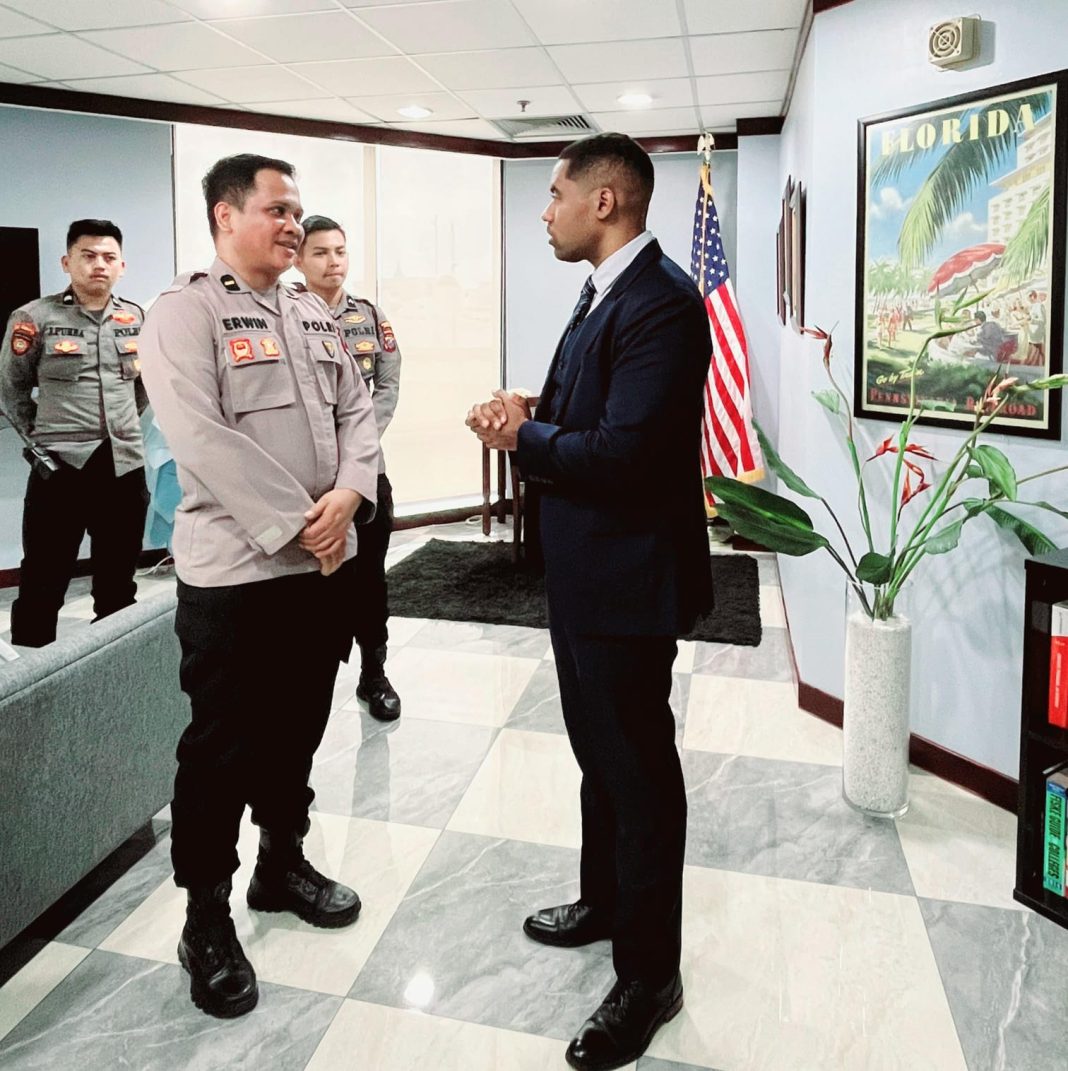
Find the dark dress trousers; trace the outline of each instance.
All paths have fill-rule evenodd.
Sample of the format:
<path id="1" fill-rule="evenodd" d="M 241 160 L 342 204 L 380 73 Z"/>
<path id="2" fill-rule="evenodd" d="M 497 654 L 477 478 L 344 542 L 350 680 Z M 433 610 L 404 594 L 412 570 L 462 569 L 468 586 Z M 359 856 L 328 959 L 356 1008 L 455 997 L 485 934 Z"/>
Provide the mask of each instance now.
<path id="1" fill-rule="evenodd" d="M 679 967 L 686 798 L 669 700 L 677 637 L 691 628 L 698 613 L 711 604 L 711 579 L 699 460 L 703 389 L 711 353 L 708 317 L 696 286 L 653 242 L 643 248 L 589 315 L 560 339 L 536 413 L 518 432 L 517 459 L 524 476 L 538 487 L 550 625 L 567 731 L 582 774 L 582 899 L 612 919 L 614 964 L 620 979 L 663 983 Z"/>

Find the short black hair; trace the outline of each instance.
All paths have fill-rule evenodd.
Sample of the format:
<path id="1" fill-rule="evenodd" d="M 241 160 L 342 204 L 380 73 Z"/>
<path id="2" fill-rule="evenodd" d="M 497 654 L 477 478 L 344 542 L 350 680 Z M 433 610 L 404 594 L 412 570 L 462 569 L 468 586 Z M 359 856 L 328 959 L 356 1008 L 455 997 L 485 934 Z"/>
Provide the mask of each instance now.
<path id="1" fill-rule="evenodd" d="M 560 153 L 558 159 L 568 161 L 567 177 L 575 182 L 595 171 L 594 180 L 606 185 L 615 185 L 623 207 L 638 214 L 644 219 L 654 188 L 654 168 L 648 153 L 633 139 L 621 133 L 607 132 L 588 137 L 569 144 Z"/>
<path id="2" fill-rule="evenodd" d="M 244 153 L 220 159 L 209 170 L 202 180 L 202 185 L 211 235 L 215 236 L 217 229 L 214 213 L 214 206 L 222 201 L 242 210 L 248 195 L 256 187 L 256 176 L 260 170 L 275 170 L 291 178 L 295 177 L 295 167 L 288 162 L 255 154 Z"/>
<path id="3" fill-rule="evenodd" d="M 121 250 L 123 242 L 122 233 L 118 226 L 109 220 L 91 218 L 73 221 L 68 228 L 66 240 L 66 248 L 68 253 L 81 237 L 110 237 L 115 239 Z"/>
<path id="4" fill-rule="evenodd" d="M 975 313 L 975 319 L 982 323 L 986 321 L 987 317 L 985 313 L 981 309 Z"/>
<path id="5" fill-rule="evenodd" d="M 321 215 L 312 215 L 304 218 L 302 222 L 304 233 L 303 244 L 312 233 L 339 230 L 347 240 L 347 234 L 341 224 L 329 217 Z"/>

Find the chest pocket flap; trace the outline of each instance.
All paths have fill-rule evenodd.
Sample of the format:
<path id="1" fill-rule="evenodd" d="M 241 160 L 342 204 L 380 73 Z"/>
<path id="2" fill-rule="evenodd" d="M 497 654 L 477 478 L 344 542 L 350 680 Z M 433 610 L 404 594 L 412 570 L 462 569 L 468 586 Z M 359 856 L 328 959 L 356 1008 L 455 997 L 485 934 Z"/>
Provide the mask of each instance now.
<path id="1" fill-rule="evenodd" d="M 77 379 L 81 370 L 87 350 L 84 340 L 79 338 L 65 337 L 56 338 L 50 337 L 44 339 L 42 354 L 39 369 L 39 375 L 46 379 L 61 381 L 72 381 Z"/>
<path id="2" fill-rule="evenodd" d="M 291 404 L 295 399 L 294 384 L 278 336 L 262 332 L 229 332 L 222 337 L 222 354 L 233 410 L 237 414 L 282 407 Z"/>
<path id="3" fill-rule="evenodd" d="M 341 340 L 335 335 L 325 335 L 311 334 L 307 336 L 307 344 L 314 363 L 317 378 L 327 404 L 336 406 L 338 381 L 340 369 Z"/>

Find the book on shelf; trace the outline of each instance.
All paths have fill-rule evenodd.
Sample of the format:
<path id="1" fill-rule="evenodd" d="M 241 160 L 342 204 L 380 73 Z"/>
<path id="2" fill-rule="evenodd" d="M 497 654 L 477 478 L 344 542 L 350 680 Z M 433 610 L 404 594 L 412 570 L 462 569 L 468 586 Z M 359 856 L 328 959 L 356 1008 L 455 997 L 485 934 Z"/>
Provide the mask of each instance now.
<path id="1" fill-rule="evenodd" d="M 1068 806 L 1068 763 L 1046 770 L 1043 869 L 1043 887 L 1061 896 L 1066 896 L 1066 873 L 1065 862 L 1066 848 L 1065 829 Z"/>
<path id="2" fill-rule="evenodd" d="M 1050 655 L 1050 675 L 1048 713 L 1048 723 L 1064 728 L 1068 728 L 1068 602 L 1055 603 L 1051 608 Z"/>

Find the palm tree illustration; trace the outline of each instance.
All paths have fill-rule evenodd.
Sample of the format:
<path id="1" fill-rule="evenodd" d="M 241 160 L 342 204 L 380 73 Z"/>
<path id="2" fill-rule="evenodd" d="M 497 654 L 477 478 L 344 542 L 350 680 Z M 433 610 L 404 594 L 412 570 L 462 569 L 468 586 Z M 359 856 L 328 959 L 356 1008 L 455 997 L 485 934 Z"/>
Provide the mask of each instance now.
<path id="1" fill-rule="evenodd" d="M 963 140 L 950 145 L 925 179 L 905 213 L 898 240 L 898 252 L 902 264 L 909 268 L 920 266 L 939 240 L 945 228 L 959 213 L 977 187 L 986 183 L 1004 166 L 1016 149 L 1021 109 L 1028 104 L 1036 121 L 1050 111 L 1053 96 L 1048 92 L 1023 96 L 1007 101 L 993 102 L 977 110 L 981 127 L 985 127 L 988 114 L 995 109 L 1005 110 L 1010 118 L 1007 129 L 999 135 Z M 1016 234 L 1007 242 L 1001 265 L 1005 275 L 1020 279 L 1027 278 L 1044 261 L 1049 241 L 1049 195 L 1047 190 L 1035 201 Z M 906 166 L 922 156 L 929 156 L 943 147 L 936 143 L 925 149 L 918 147 L 910 153 L 894 153 L 882 159 L 873 171 L 872 186 L 893 182 Z M 973 112 L 961 117 L 961 127 L 966 128 Z"/>

